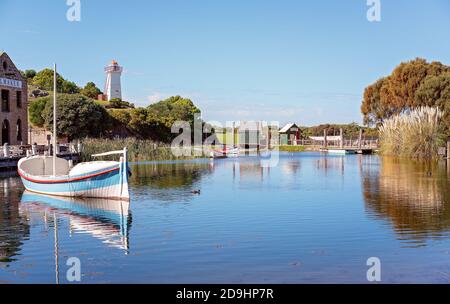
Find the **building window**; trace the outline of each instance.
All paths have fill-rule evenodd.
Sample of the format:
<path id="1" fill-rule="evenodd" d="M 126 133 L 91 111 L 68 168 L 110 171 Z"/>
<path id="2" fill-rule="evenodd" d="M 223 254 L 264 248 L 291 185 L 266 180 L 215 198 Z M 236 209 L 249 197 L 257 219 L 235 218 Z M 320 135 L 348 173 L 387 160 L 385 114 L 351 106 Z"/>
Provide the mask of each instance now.
<path id="1" fill-rule="evenodd" d="M 10 111 L 9 102 L 9 91 L 7 90 L 2 90 L 1 93 L 1 104 L 2 112 L 8 112 Z"/>
<path id="2" fill-rule="evenodd" d="M 1 140 L 2 142 L 2 147 L 5 143 L 9 143 L 10 142 L 9 137 L 9 124 L 8 120 L 5 119 L 2 124 L 2 136 Z"/>
<path id="3" fill-rule="evenodd" d="M 22 106 L 22 93 L 21 91 L 17 91 L 16 94 L 17 108 L 21 108 Z"/>
<path id="4" fill-rule="evenodd" d="M 4 61 L 3 64 L 3 69 L 6 71 L 8 67 L 8 65 L 6 61 Z"/>
<path id="5" fill-rule="evenodd" d="M 19 118 L 17 121 L 17 141 L 21 142 L 22 140 L 22 126 L 21 121 Z"/>

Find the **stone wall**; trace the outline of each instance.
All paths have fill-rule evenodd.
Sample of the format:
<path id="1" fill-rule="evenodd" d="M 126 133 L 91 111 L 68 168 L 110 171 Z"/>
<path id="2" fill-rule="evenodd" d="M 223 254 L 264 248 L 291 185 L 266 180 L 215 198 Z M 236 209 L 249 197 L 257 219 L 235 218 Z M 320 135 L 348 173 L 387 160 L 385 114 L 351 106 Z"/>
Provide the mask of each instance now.
<path id="1" fill-rule="evenodd" d="M 43 145 L 47 145 L 48 143 L 48 138 L 50 138 L 51 140 L 52 133 L 43 128 L 40 128 L 32 127 L 30 132 L 28 132 L 28 142 L 31 144 Z M 60 144 L 67 144 L 69 140 L 65 137 L 58 137 L 57 142 Z"/>

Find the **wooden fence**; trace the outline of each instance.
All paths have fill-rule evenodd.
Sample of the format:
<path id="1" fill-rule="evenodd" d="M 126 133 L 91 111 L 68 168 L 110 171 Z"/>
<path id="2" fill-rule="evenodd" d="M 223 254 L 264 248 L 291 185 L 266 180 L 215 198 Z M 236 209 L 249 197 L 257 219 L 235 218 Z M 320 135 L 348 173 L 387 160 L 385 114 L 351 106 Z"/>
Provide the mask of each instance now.
<path id="1" fill-rule="evenodd" d="M 287 145 L 310 146 L 324 147 L 343 148 L 376 149 L 379 147 L 379 143 L 378 139 L 365 139 L 361 140 L 357 139 L 344 139 L 341 145 L 341 140 L 313 140 L 309 139 L 305 140 L 300 140 L 293 141 L 289 140 Z"/>

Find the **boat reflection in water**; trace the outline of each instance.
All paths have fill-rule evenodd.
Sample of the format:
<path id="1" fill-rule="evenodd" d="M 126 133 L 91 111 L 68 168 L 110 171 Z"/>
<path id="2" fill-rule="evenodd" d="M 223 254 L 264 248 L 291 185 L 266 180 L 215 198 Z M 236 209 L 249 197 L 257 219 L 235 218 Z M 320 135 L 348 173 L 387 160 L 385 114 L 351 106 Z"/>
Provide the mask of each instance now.
<path id="1" fill-rule="evenodd" d="M 121 249 L 127 254 L 129 249 L 129 232 L 131 225 L 132 218 L 129 208 L 129 202 L 97 198 L 82 198 L 60 197 L 38 194 L 31 192 L 25 191 L 22 197 L 20 207 L 20 212 L 29 216 L 36 213 L 41 214 L 45 217 L 49 216 L 53 216 L 57 218 L 64 218 L 68 220 L 71 232 L 86 233 L 101 241 L 108 246 Z"/>

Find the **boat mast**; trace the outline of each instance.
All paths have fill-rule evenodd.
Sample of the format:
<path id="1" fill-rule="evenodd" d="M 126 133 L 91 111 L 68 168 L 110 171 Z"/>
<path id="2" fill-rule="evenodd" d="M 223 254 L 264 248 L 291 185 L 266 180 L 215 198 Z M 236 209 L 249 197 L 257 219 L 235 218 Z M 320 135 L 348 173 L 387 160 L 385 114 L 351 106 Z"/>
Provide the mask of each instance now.
<path id="1" fill-rule="evenodd" d="M 56 136 L 57 138 L 56 116 L 56 103 L 57 85 L 57 81 L 56 62 L 54 65 L 54 89 L 53 108 L 53 176 L 56 176 L 56 156 L 57 150 L 56 146 L 57 142 Z"/>

